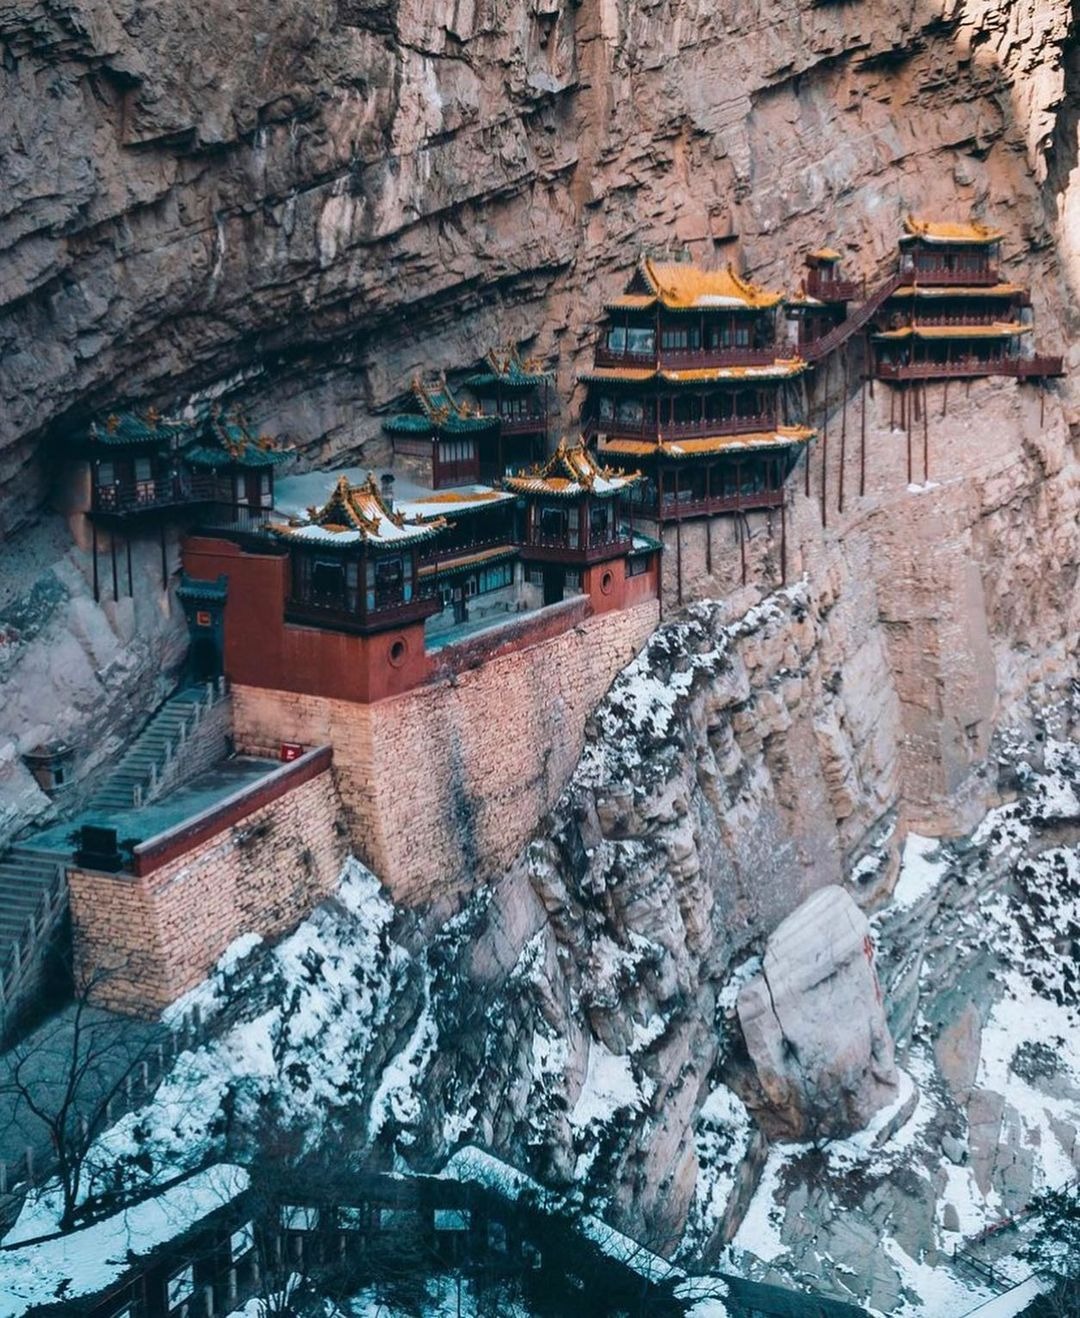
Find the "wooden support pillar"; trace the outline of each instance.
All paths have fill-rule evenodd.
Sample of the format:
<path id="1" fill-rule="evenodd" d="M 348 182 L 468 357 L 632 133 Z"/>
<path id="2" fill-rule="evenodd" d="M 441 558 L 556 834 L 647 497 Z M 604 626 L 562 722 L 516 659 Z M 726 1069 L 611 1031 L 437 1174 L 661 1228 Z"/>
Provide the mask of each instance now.
<path id="1" fill-rule="evenodd" d="M 132 556 L 131 539 L 130 534 L 125 537 L 126 549 L 128 592 L 129 597 L 133 597 L 133 585 Z"/>
<path id="2" fill-rule="evenodd" d="M 118 602 L 119 597 L 118 582 L 118 573 L 116 549 L 116 533 L 114 532 L 110 537 L 110 551 L 112 582 L 114 602 Z"/>
<path id="3" fill-rule="evenodd" d="M 739 538 L 741 557 L 741 581 L 744 588 L 747 583 L 746 538 L 746 531 L 747 529 L 745 515 L 741 513 L 736 518 L 739 534 Z"/>
<path id="4" fill-rule="evenodd" d="M 924 472 L 924 482 L 929 482 L 929 451 L 928 428 L 928 384 L 924 379 L 923 386 L 922 411 L 923 415 L 923 450 Z"/>
<path id="5" fill-rule="evenodd" d="M 890 432 L 895 428 L 895 405 L 896 389 L 894 388 L 889 390 L 890 404 L 890 415 L 889 422 Z"/>
<path id="6" fill-rule="evenodd" d="M 94 599 L 96 603 L 100 601 L 98 554 L 98 542 L 96 521 L 92 521 L 92 553 L 93 589 Z"/>
<path id="7" fill-rule="evenodd" d="M 823 527 L 827 527 L 827 471 L 828 449 L 828 421 L 829 417 L 828 402 L 828 380 L 829 358 L 826 357 L 823 373 L 823 413 L 822 436 L 821 513 Z"/>
<path id="8" fill-rule="evenodd" d="M 786 585 L 787 573 L 787 551 L 786 528 L 786 492 L 782 490 L 782 499 L 780 507 L 781 513 L 781 585 Z"/>
<path id="9" fill-rule="evenodd" d="M 1040 430 L 1044 425 L 1045 402 L 1045 381 L 1040 379 Z"/>
<path id="10" fill-rule="evenodd" d="M 866 420 L 867 398 L 867 374 L 864 368 L 862 379 L 862 390 L 860 416 L 860 473 L 859 490 L 860 496 L 865 496 L 866 456 Z"/>
<path id="11" fill-rule="evenodd" d="M 910 386 L 905 386 L 903 396 L 905 400 L 906 422 L 907 468 L 907 484 L 911 484 L 913 479 L 912 460 L 911 399 L 906 397 L 910 391 Z"/>
<path id="12" fill-rule="evenodd" d="M 160 525 L 160 547 L 162 578 L 162 592 L 166 591 L 168 586 L 168 573 L 166 539 L 164 521 Z"/>
<path id="13" fill-rule="evenodd" d="M 942 406 L 942 417 L 946 416 L 947 410 L 949 376 L 946 374 L 944 382 Z"/>
<path id="14" fill-rule="evenodd" d="M 681 519 L 677 517 L 676 522 L 677 576 L 677 601 L 681 606 L 683 602 L 682 557 Z"/>
<path id="15" fill-rule="evenodd" d="M 838 499 L 838 511 L 842 514 L 844 507 L 844 489 L 846 454 L 847 407 L 849 382 L 848 356 L 846 346 L 843 352 L 843 387 L 839 476 Z"/>

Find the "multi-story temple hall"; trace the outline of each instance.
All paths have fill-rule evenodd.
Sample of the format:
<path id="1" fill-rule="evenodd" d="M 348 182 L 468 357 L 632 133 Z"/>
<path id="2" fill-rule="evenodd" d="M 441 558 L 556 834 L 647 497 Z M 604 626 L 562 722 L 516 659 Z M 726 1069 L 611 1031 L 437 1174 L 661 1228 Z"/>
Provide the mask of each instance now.
<path id="1" fill-rule="evenodd" d="M 469 482 L 494 482 L 543 458 L 546 446 L 551 378 L 535 364 L 523 362 L 515 346 L 488 353 L 480 370 L 464 381 L 472 399 L 459 399 L 442 376 L 432 380 L 414 379 L 411 388 L 412 410 L 388 418 L 382 426 L 390 437 L 396 465 L 438 490 Z"/>
<path id="2" fill-rule="evenodd" d="M 873 374 L 882 379 L 945 379 L 1002 374 L 1024 379 L 1062 375 L 1062 358 L 1039 356 L 1026 346 L 1033 329 L 1030 296 L 1025 288 L 1000 277 L 998 266 L 1002 232 L 979 223 L 945 223 L 908 217 L 901 240 L 897 285 L 880 308 L 871 337 Z"/>
<path id="3" fill-rule="evenodd" d="M 785 482 L 814 432 L 797 422 L 797 400 L 791 385 L 807 366 L 778 340 L 777 310 L 784 298 L 742 278 L 729 267 L 710 271 L 688 263 L 663 263 L 643 258 L 623 294 L 607 305 L 593 367 L 580 377 L 587 387 L 583 428 L 601 458 L 623 468 L 640 468 L 644 476 L 631 495 L 635 517 L 653 533 L 664 534 L 669 551 L 664 578 L 673 577 L 675 598 L 682 602 L 684 578 L 712 574 L 712 532 L 699 527 L 694 546 L 685 545 L 682 523 L 777 509 L 781 513 L 779 576 L 785 574 Z M 683 558 L 688 551 L 704 558 L 687 575 Z M 746 529 L 744 521 L 736 527 L 741 541 Z"/>

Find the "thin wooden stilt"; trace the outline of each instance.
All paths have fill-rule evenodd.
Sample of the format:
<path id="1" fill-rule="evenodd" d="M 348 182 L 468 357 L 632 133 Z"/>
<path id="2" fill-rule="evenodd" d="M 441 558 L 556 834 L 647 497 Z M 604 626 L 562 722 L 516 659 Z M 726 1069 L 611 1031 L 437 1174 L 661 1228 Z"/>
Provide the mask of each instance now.
<path id="1" fill-rule="evenodd" d="M 118 578 L 118 571 L 116 549 L 116 533 L 114 532 L 110 537 L 110 550 L 112 582 L 114 602 L 118 602 L 119 597 Z"/>
<path id="2" fill-rule="evenodd" d="M 891 388 L 889 392 L 890 404 L 890 413 L 889 426 L 891 432 L 895 427 L 895 400 L 896 390 Z"/>
<path id="3" fill-rule="evenodd" d="M 127 569 L 128 593 L 129 597 L 133 597 L 133 583 L 132 560 L 131 537 L 129 535 L 125 537 Z"/>
<path id="4" fill-rule="evenodd" d="M 681 607 L 683 601 L 682 556 L 681 518 L 676 521 L 677 577 L 677 601 Z"/>
<path id="5" fill-rule="evenodd" d="M 92 543 L 93 575 L 93 591 L 95 603 L 100 602 L 99 572 L 98 559 L 98 539 L 96 522 L 92 522 Z"/>
<path id="6" fill-rule="evenodd" d="M 706 563 L 707 575 L 712 576 L 712 539 L 711 530 L 713 519 L 711 515 L 706 517 Z"/>
<path id="7" fill-rule="evenodd" d="M 924 474 L 924 483 L 929 483 L 929 451 L 928 428 L 928 383 L 924 380 L 923 387 L 922 409 L 923 413 L 923 452 Z"/>
<path id="8" fill-rule="evenodd" d="M 824 391 L 822 437 L 822 463 L 821 506 L 822 526 L 827 527 L 827 471 L 828 449 L 828 357 L 824 369 Z"/>
<path id="9" fill-rule="evenodd" d="M 905 385 L 904 392 L 905 399 L 903 405 L 906 412 L 907 469 L 907 484 L 911 484 L 913 479 L 912 460 L 911 400 L 905 396 L 909 393 L 909 387 Z"/>
<path id="10" fill-rule="evenodd" d="M 866 419 L 867 397 L 867 376 L 864 369 L 862 380 L 862 389 L 860 427 L 860 477 L 859 490 L 860 496 L 865 496 L 866 456 Z"/>
<path id="11" fill-rule="evenodd" d="M 786 526 L 786 492 L 782 498 L 780 507 L 781 509 L 781 585 L 785 585 L 787 577 L 787 549 Z"/>
<path id="12" fill-rule="evenodd" d="M 167 554 L 164 522 L 160 526 L 160 546 L 162 577 L 162 588 L 163 592 L 167 590 L 168 584 L 168 577 Z"/>
<path id="13" fill-rule="evenodd" d="M 1045 403 L 1045 382 L 1040 380 L 1040 428 L 1042 428 L 1044 423 Z"/>
<path id="14" fill-rule="evenodd" d="M 847 406 L 849 382 L 848 361 L 847 352 L 845 347 L 843 359 L 843 389 L 839 476 L 838 499 L 838 511 L 842 514 L 844 507 L 844 487 L 846 454 Z"/>
<path id="15" fill-rule="evenodd" d="M 944 382 L 942 406 L 942 418 L 946 415 L 947 411 L 948 395 L 949 377 L 946 375 Z"/>
<path id="16" fill-rule="evenodd" d="M 741 513 L 736 516 L 736 524 L 738 529 L 741 559 L 741 580 L 744 587 L 747 583 L 747 572 L 746 549 L 745 544 L 746 540 L 745 517 Z"/>

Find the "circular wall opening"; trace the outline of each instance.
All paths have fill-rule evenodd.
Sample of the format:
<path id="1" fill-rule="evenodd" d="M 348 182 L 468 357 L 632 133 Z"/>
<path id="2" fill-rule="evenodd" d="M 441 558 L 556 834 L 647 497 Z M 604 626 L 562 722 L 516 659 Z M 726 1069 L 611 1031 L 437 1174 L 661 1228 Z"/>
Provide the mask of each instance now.
<path id="1" fill-rule="evenodd" d="M 611 592 L 614 582 L 613 573 L 609 570 L 605 570 L 600 579 L 600 588 L 602 593 L 606 595 Z"/>
<path id="2" fill-rule="evenodd" d="M 404 638 L 398 637 L 393 641 L 389 647 L 388 655 L 389 661 L 394 667 L 399 667 L 404 663 L 407 653 L 407 643 Z"/>

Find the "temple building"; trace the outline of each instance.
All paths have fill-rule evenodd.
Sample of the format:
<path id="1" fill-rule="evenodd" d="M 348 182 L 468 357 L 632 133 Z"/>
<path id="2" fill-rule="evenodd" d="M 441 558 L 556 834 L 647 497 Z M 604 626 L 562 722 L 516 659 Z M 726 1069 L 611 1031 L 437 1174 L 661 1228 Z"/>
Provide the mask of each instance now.
<path id="1" fill-rule="evenodd" d="M 889 293 L 875 313 L 870 339 L 873 375 L 886 380 L 969 378 L 994 374 L 1037 379 L 1062 375 L 1062 358 L 1036 355 L 1030 342 L 1033 329 L 1029 294 L 1023 287 L 1002 278 L 997 268 L 1002 232 L 979 223 L 945 223 L 907 217 L 900 243 L 899 269 Z"/>
<path id="2" fill-rule="evenodd" d="M 216 667 L 208 646 L 220 645 L 219 668 L 228 678 L 247 685 L 336 696 L 365 704 L 410 690 L 453 664 L 455 647 L 469 646 L 469 664 L 539 629 L 549 635 L 588 616 L 654 599 L 659 588 L 659 544 L 628 529 L 619 503 L 637 476 L 600 469 L 588 451 L 563 445 L 547 464 L 505 482 L 506 489 L 470 485 L 450 491 L 410 491 L 410 498 L 394 498 L 392 474 L 357 481 L 339 474 L 324 501 L 281 521 L 291 485 L 306 491 L 334 477 L 314 472 L 284 482 L 280 508 L 259 531 L 221 526 L 202 529 L 185 540 L 182 594 L 205 671 Z M 577 610 L 563 615 L 551 607 L 573 602 Z"/>
<path id="3" fill-rule="evenodd" d="M 632 489 L 633 516 L 654 534 L 687 520 L 785 507 L 784 484 L 814 432 L 795 422 L 796 402 L 790 387 L 806 368 L 804 360 L 787 352 L 777 339 L 777 312 L 783 297 L 744 280 L 730 268 L 709 271 L 687 263 L 660 263 L 644 258 L 624 293 L 607 306 L 593 368 L 580 377 L 587 387 L 584 429 L 602 460 L 643 473 Z M 677 599 L 682 600 L 681 539 L 676 535 L 674 566 Z M 711 536 L 705 549 L 711 573 Z"/>
<path id="4" fill-rule="evenodd" d="M 787 300 L 787 317 L 797 322 L 797 346 L 800 356 L 804 356 L 811 347 L 829 334 L 847 318 L 849 303 L 858 296 L 858 287 L 855 282 L 841 277 L 839 265 L 841 258 L 840 253 L 830 248 L 821 248 L 809 254 L 805 261 L 806 271 L 798 292 Z"/>
<path id="5" fill-rule="evenodd" d="M 273 505 L 273 470 L 291 454 L 268 437 L 252 435 L 241 415 L 216 411 L 196 421 L 168 418 L 153 409 L 112 413 L 70 439 L 61 502 L 79 544 L 87 541 L 92 554 L 95 598 L 101 597 L 99 550 L 107 551 L 113 598 L 118 600 L 125 576 L 128 595 L 132 591 L 131 538 L 149 533 L 159 539 L 163 590 L 167 582 L 166 530 L 169 525 L 254 524 L 264 521 Z M 89 538 L 83 533 L 82 523 L 89 523 Z"/>
<path id="6" fill-rule="evenodd" d="M 568 592 L 582 592 L 604 600 L 625 578 L 645 572 L 659 547 L 650 537 L 635 537 L 625 501 L 632 488 L 642 479 L 639 472 L 628 473 L 600 466 L 584 445 L 568 446 L 564 439 L 547 463 L 505 480 L 506 488 L 522 496 L 526 505 L 520 552 L 533 582 L 542 587 L 544 605 L 561 601 Z"/>
<path id="7" fill-rule="evenodd" d="M 264 522 L 274 506 L 274 479 L 276 469 L 291 456 L 291 450 L 281 446 L 271 436 L 254 434 L 242 413 L 218 408 L 209 414 L 198 429 L 197 439 L 182 454 L 184 462 L 195 473 L 209 475 L 212 481 L 212 520 L 251 528 Z"/>
<path id="8" fill-rule="evenodd" d="M 479 479 L 489 482 L 517 472 L 543 459 L 546 452 L 549 417 L 549 393 L 553 379 L 535 363 L 523 361 L 515 346 L 487 353 L 483 369 L 467 379 L 465 385 L 478 401 L 479 409 L 484 416 L 498 417 L 500 423 L 494 464 L 490 465 L 481 460 Z"/>

